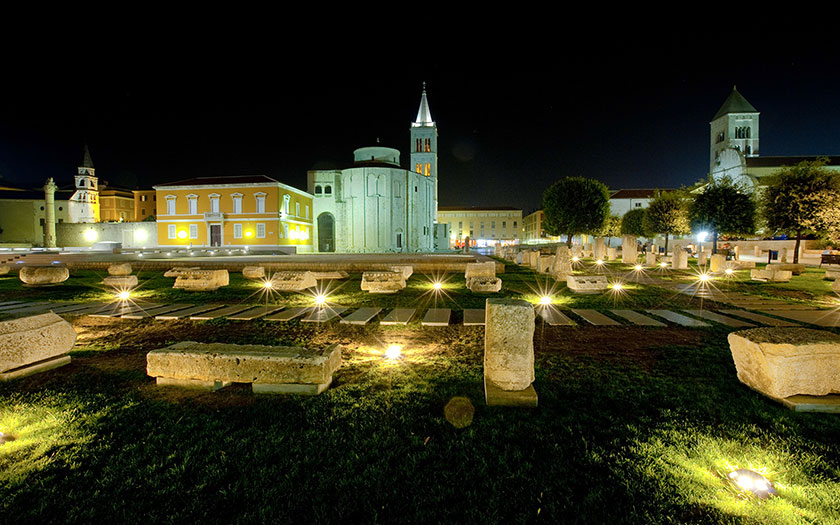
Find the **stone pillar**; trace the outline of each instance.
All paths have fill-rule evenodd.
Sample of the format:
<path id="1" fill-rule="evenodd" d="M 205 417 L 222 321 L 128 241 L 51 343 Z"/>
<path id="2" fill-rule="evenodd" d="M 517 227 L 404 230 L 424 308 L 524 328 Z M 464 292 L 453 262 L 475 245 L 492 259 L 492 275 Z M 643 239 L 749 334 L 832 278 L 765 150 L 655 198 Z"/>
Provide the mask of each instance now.
<path id="1" fill-rule="evenodd" d="M 716 273 L 724 271 L 726 264 L 726 257 L 720 254 L 716 254 L 711 256 L 710 270 L 712 273 Z"/>
<path id="2" fill-rule="evenodd" d="M 606 254 L 604 242 L 604 237 L 596 237 L 595 239 L 593 251 L 593 259 L 605 259 Z"/>
<path id="3" fill-rule="evenodd" d="M 672 269 L 688 269 L 687 258 L 687 254 L 685 250 L 681 246 L 677 245 L 674 249 L 672 253 Z"/>
<path id="4" fill-rule="evenodd" d="M 534 307 L 526 301 L 503 298 L 486 299 L 484 374 L 486 404 L 493 406 L 537 406 L 537 395 L 532 384 L 534 380 L 534 351 L 533 340 L 535 329 L 535 316 Z"/>
<path id="5" fill-rule="evenodd" d="M 571 248 L 571 256 L 574 257 L 578 257 L 579 259 L 583 257 L 583 247 L 580 245 L 573 245 Z"/>
<path id="6" fill-rule="evenodd" d="M 554 278 L 559 281 L 565 281 L 566 277 L 572 274 L 572 268 L 571 253 L 568 247 L 564 245 L 558 247 L 556 251 L 554 263 L 552 267 L 551 272 Z"/>
<path id="7" fill-rule="evenodd" d="M 788 249 L 783 247 L 779 251 L 779 262 L 782 263 L 787 263 L 788 261 Z"/>
<path id="8" fill-rule="evenodd" d="M 735 246 L 733 249 L 734 257 L 733 255 L 735 261 L 739 260 L 740 252 L 740 246 Z"/>
<path id="9" fill-rule="evenodd" d="M 636 237 L 632 235 L 622 235 L 622 262 L 626 264 L 635 264 L 638 258 L 638 247 Z"/>
<path id="10" fill-rule="evenodd" d="M 607 250 L 607 260 L 611 261 L 615 261 L 617 257 L 617 249 L 614 247 L 608 247 Z"/>
<path id="11" fill-rule="evenodd" d="M 528 265 L 533 269 L 537 269 L 538 263 L 538 261 L 540 254 L 539 250 L 535 250 L 528 253 L 529 259 Z"/>
<path id="12" fill-rule="evenodd" d="M 52 178 L 49 178 L 43 188 L 45 197 L 45 211 L 44 240 L 44 248 L 52 248 L 56 247 L 56 231 L 55 204 L 54 195 L 57 187 Z"/>
<path id="13" fill-rule="evenodd" d="M 593 253 L 593 251 L 592 244 L 587 244 L 583 246 L 582 255 L 582 257 L 591 257 Z"/>
<path id="14" fill-rule="evenodd" d="M 470 251 L 470 237 L 468 236 L 466 236 L 464 242 L 465 240 L 464 249 L 464 253 L 469 253 Z"/>
<path id="15" fill-rule="evenodd" d="M 700 251 L 702 252 L 698 252 L 698 264 L 699 266 L 703 266 L 707 265 L 708 261 L 707 260 L 707 256 L 706 252 Z"/>
<path id="16" fill-rule="evenodd" d="M 657 264 L 657 260 L 656 253 L 652 251 L 646 253 L 646 266 L 651 267 L 655 267 Z"/>
<path id="17" fill-rule="evenodd" d="M 753 251 L 755 257 L 760 257 L 761 253 L 761 251 L 760 247 L 756 244 Z"/>
<path id="18" fill-rule="evenodd" d="M 516 253 L 515 260 L 516 264 L 523 265 L 526 263 L 526 253 L 522 251 L 520 251 Z"/>

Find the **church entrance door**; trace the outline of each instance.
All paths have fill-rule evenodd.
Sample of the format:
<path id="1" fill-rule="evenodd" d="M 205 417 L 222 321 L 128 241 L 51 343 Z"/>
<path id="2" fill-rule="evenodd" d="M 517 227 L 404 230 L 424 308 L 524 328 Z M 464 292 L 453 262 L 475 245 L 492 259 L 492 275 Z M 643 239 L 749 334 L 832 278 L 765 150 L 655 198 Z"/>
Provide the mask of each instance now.
<path id="1" fill-rule="evenodd" d="M 221 224 L 210 224 L 210 246 L 221 246 Z"/>
<path id="2" fill-rule="evenodd" d="M 334 217 L 329 213 L 324 212 L 318 216 L 318 252 L 335 252 L 334 229 Z"/>

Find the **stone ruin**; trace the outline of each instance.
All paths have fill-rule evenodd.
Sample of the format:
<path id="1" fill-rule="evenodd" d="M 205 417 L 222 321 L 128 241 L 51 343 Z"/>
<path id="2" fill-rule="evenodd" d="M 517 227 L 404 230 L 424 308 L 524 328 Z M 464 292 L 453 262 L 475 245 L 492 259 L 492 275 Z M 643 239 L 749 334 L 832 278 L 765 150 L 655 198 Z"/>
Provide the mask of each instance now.
<path id="1" fill-rule="evenodd" d="M 164 277 L 172 278 L 176 278 L 180 275 L 185 272 L 189 272 L 198 270 L 202 269 L 199 267 L 174 267 L 164 273 Z"/>
<path id="2" fill-rule="evenodd" d="M 466 285 L 469 290 L 475 293 L 494 293 L 500 291 L 502 283 L 501 279 L 495 276 L 495 263 L 491 261 L 482 263 L 467 263 L 465 273 Z"/>
<path id="3" fill-rule="evenodd" d="M 802 274 L 805 270 L 805 264 L 799 263 L 772 263 L 766 265 L 765 268 L 767 270 L 783 270 L 790 271 L 794 275 L 798 275 Z"/>
<path id="4" fill-rule="evenodd" d="M 229 284 L 229 275 L 227 269 L 221 269 L 217 270 L 196 270 L 184 271 L 179 274 L 176 279 L 173 288 L 188 291 L 214 291 L 221 287 Z"/>
<path id="5" fill-rule="evenodd" d="M 726 264 L 726 257 L 721 254 L 715 254 L 710 256 L 710 273 L 718 273 L 724 271 Z"/>
<path id="6" fill-rule="evenodd" d="M 551 272 L 551 268 L 553 265 L 555 259 L 555 255 L 540 255 L 537 260 L 537 265 L 535 269 L 539 273 L 547 274 Z"/>
<path id="7" fill-rule="evenodd" d="M 8 275 L 11 269 L 9 265 L 0 265 L 0 276 L 3 276 Z"/>
<path id="8" fill-rule="evenodd" d="M 770 270 L 752 269 L 750 272 L 750 276 L 751 280 L 770 282 L 789 282 L 792 277 L 792 272 L 785 270 Z"/>
<path id="9" fill-rule="evenodd" d="M 273 289 L 279 291 L 289 291 L 300 292 L 309 288 L 317 287 L 317 281 L 313 273 L 308 271 L 281 271 L 273 274 L 270 280 Z"/>
<path id="10" fill-rule="evenodd" d="M 242 276 L 246 279 L 253 280 L 264 279 L 266 275 L 264 267 L 260 266 L 247 266 L 242 269 Z"/>
<path id="11" fill-rule="evenodd" d="M 554 258 L 553 264 L 550 271 L 554 279 L 564 281 L 568 275 L 572 274 L 572 252 L 567 245 L 562 245 L 557 247 Z"/>
<path id="12" fill-rule="evenodd" d="M 484 368 L 485 398 L 489 406 L 517 406 L 536 407 L 538 402 L 537 394 L 533 387 L 534 376 L 534 350 L 533 341 L 535 329 L 535 315 L 533 306 L 525 301 L 502 298 L 486 299 L 485 308 L 486 314 Z"/>
<path id="13" fill-rule="evenodd" d="M 369 271 L 362 274 L 361 290 L 371 293 L 395 293 L 405 288 L 406 284 L 404 273 L 400 271 Z"/>
<path id="14" fill-rule="evenodd" d="M 8 380 L 59 367 L 69 363 L 71 358 L 66 355 L 73 347 L 76 339 L 76 333 L 69 323 L 54 313 L 48 313 L 0 322 L 0 380 Z"/>
<path id="15" fill-rule="evenodd" d="M 29 266 L 25 266 L 20 269 L 19 278 L 25 285 L 36 287 L 37 286 L 48 286 L 62 283 L 69 278 L 69 270 L 67 267 L 53 266 L 45 266 L 41 267 Z"/>
<path id="16" fill-rule="evenodd" d="M 650 267 L 654 267 L 657 266 L 657 258 L 656 253 L 652 251 L 647 251 L 646 254 L 645 262 L 646 266 Z"/>
<path id="17" fill-rule="evenodd" d="M 638 245 L 636 237 L 632 235 L 622 235 L 622 262 L 625 264 L 635 265 L 638 258 Z"/>
<path id="18" fill-rule="evenodd" d="M 109 275 L 103 279 L 103 283 L 107 286 L 123 289 L 128 288 L 135 288 L 138 284 L 138 279 L 136 275 L 131 275 L 132 269 L 130 263 L 111 264 L 107 270 Z"/>
<path id="19" fill-rule="evenodd" d="M 413 274 L 413 265 L 393 265 L 389 267 L 389 271 L 396 272 L 401 272 L 403 275 L 405 280 L 408 280 Z"/>
<path id="20" fill-rule="evenodd" d="M 566 279 L 567 286 L 572 292 L 580 294 L 594 294 L 603 292 L 608 289 L 608 283 L 606 275 L 569 275 Z"/>
<path id="21" fill-rule="evenodd" d="M 686 252 L 681 245 L 677 245 L 673 247 L 673 252 L 671 262 L 672 269 L 688 269 L 688 257 Z"/>

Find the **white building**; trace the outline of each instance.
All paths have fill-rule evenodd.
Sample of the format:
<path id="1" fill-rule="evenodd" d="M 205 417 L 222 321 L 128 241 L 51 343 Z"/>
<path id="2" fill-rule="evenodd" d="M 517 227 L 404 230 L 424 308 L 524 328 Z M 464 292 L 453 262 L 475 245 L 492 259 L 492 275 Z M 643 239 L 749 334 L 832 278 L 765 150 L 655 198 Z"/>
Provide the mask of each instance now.
<path id="1" fill-rule="evenodd" d="M 435 219 L 437 212 L 437 128 L 431 117 L 424 85 L 417 119 L 410 127 L 411 145 L 410 169 L 400 168 L 399 150 L 380 146 L 365 147 L 354 150 L 354 163 L 352 167 L 338 170 L 314 170 L 307 173 L 309 193 L 313 195 L 314 223 L 313 249 L 317 252 L 373 253 L 402 252 L 425 252 L 434 250 Z"/>
<path id="2" fill-rule="evenodd" d="M 100 217 L 99 208 L 98 178 L 94 174 L 95 172 L 88 147 L 85 144 L 84 157 L 82 166 L 78 167 L 75 179 L 75 186 L 76 190 L 69 199 L 68 208 L 69 222 L 74 223 L 92 223 L 99 222 Z"/>
<path id="3" fill-rule="evenodd" d="M 643 209 L 648 207 L 651 200 L 657 196 L 663 190 L 659 189 L 622 189 L 620 190 L 611 191 L 610 198 L 610 214 L 621 217 L 627 212 L 633 209 Z"/>

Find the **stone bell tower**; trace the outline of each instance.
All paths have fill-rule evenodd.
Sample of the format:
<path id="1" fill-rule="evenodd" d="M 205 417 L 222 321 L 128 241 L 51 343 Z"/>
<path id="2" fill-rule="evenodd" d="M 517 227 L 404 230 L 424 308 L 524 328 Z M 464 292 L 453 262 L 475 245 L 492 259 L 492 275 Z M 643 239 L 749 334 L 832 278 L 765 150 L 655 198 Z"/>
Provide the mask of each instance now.
<path id="1" fill-rule="evenodd" d="M 71 197 L 68 204 L 68 211 L 69 221 L 73 223 L 92 223 L 99 222 L 100 215 L 99 212 L 100 208 L 98 190 L 98 179 L 95 175 L 94 167 L 87 144 L 85 144 L 84 155 L 82 166 L 78 167 L 75 182 L 76 191 Z"/>

